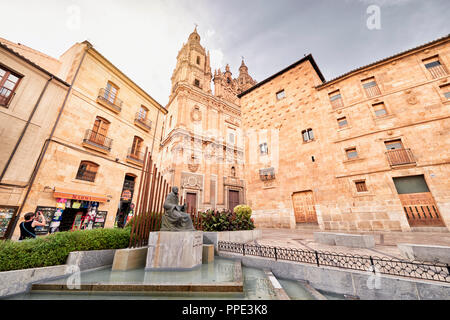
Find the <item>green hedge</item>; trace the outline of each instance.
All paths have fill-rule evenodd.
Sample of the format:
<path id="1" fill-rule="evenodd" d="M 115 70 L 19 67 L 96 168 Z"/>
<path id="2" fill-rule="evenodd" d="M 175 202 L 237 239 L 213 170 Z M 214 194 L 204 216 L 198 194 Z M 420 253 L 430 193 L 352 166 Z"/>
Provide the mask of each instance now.
<path id="1" fill-rule="evenodd" d="M 99 229 L 68 232 L 61 232 L 46 236 L 17 242 L 13 241 L 0 241 L 0 271 L 18 270 L 23 269 L 43 267 L 65 264 L 68 256 L 70 252 L 77 251 L 103 250 L 110 249 L 119 249 L 128 247 L 130 236 L 130 228 L 124 229 Z"/>

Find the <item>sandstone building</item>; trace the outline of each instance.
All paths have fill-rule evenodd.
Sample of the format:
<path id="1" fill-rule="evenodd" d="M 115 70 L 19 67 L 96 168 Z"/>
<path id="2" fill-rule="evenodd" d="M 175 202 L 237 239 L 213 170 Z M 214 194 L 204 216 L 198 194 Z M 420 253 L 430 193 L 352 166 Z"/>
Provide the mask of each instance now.
<path id="1" fill-rule="evenodd" d="M 25 212 L 42 210 L 52 218 L 57 211 L 67 215 L 61 222 L 62 229 L 75 226 L 80 211 L 86 215 L 92 208 L 96 214 L 93 227 L 113 227 L 129 210 L 137 195 L 133 187 L 139 182 L 144 149 L 148 149 L 170 185 L 180 187 L 180 193 L 191 211 L 213 208 L 229 210 L 242 203 L 250 204 L 257 227 L 295 228 L 297 224 L 316 224 L 323 230 L 376 231 L 448 230 L 450 223 L 450 81 L 450 36 L 445 37 L 351 71 L 327 82 L 311 54 L 258 83 L 250 76 L 243 60 L 235 79 L 228 65 L 222 70 L 211 70 L 209 53 L 201 46 L 199 33 L 195 29 L 178 53 L 168 105 L 163 107 L 97 51 L 89 42 L 77 43 L 57 60 L 30 48 L 0 38 L 0 238 L 17 237 L 20 218 Z"/>
<path id="2" fill-rule="evenodd" d="M 299 223 L 316 223 L 324 230 L 375 231 L 447 230 L 450 226 L 450 87 L 449 78 L 450 56 L 450 37 L 448 36 L 349 72 L 330 81 L 325 81 L 311 54 L 239 95 L 242 115 L 242 126 L 248 130 L 245 147 L 245 179 L 247 186 L 247 202 L 253 208 L 256 224 L 260 226 L 293 228 Z"/>
<path id="3" fill-rule="evenodd" d="M 146 148 L 157 158 L 164 116 L 167 112 L 163 107 L 102 55 L 87 41 L 75 44 L 57 60 L 25 46 L 1 39 L 1 67 L 20 77 L 7 104 L 1 106 L 1 129 L 2 137 L 0 170 L 6 171 L 2 175 L 0 194 L 0 208 L 15 208 L 9 222 L 5 220 L 5 236 L 18 237 L 18 220 L 25 212 L 41 210 L 51 219 L 62 212 L 59 222 L 60 232 L 74 227 L 80 228 L 90 214 L 91 227 L 113 227 L 118 216 L 122 219 L 121 213 L 128 213 L 137 195 L 133 187 L 138 183 L 143 161 L 143 154 Z M 54 73 L 55 75 L 33 117 L 31 109 L 38 99 L 44 84 Z M 29 128 L 19 137 L 27 119 L 31 119 Z M 18 148 L 11 160 L 7 163 L 16 144 Z M 51 226 L 41 229 L 39 234 L 46 234 Z"/>
<path id="4" fill-rule="evenodd" d="M 172 89 L 167 107 L 168 113 L 165 121 L 163 138 L 160 145 L 161 169 L 166 179 L 172 185 L 179 186 L 181 196 L 186 200 L 189 210 L 203 210 L 212 208 L 223 209 L 232 209 L 237 205 L 245 202 L 244 161 L 244 145 L 241 124 L 241 112 L 237 95 L 257 83 L 251 77 L 243 60 L 237 78 L 233 79 L 228 64 L 225 71 L 217 70 L 212 74 L 209 53 L 201 46 L 199 33 L 194 29 L 178 54 L 176 67 L 172 76 Z M 214 81 L 214 95 L 211 89 L 211 81 Z"/>

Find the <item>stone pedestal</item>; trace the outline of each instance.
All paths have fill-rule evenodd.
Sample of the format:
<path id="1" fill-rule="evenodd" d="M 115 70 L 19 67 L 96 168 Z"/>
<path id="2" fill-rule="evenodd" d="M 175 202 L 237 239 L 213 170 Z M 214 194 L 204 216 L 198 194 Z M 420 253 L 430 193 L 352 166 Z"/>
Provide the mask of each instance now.
<path id="1" fill-rule="evenodd" d="M 203 232 L 199 231 L 175 232 L 164 232 L 151 232 L 149 236 L 148 251 L 147 255 L 146 270 L 187 270 L 192 269 L 202 264 Z"/>
<path id="2" fill-rule="evenodd" d="M 203 245 L 203 249 L 202 260 L 203 264 L 206 264 L 214 262 L 214 245 L 210 244 Z"/>

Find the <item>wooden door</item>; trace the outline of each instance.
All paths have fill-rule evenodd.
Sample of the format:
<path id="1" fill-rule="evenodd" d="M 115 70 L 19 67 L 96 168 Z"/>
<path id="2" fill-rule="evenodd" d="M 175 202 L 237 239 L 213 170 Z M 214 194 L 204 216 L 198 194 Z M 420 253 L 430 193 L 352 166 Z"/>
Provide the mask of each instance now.
<path id="1" fill-rule="evenodd" d="M 239 205 L 239 191 L 231 190 L 229 190 L 228 203 L 228 209 L 231 211 L 233 211 L 235 207 Z"/>
<path id="2" fill-rule="evenodd" d="M 410 176 L 393 178 L 395 186 L 404 210 L 408 222 L 411 227 L 441 227 L 445 226 L 441 217 L 435 201 L 430 191 L 423 175 L 419 175 L 417 176 Z"/>
<path id="3" fill-rule="evenodd" d="M 197 194 L 195 193 L 187 193 L 186 196 L 186 209 L 187 213 L 196 213 L 197 211 Z"/>
<path id="4" fill-rule="evenodd" d="M 412 227 L 443 227 L 445 226 L 441 217 L 438 209 L 434 199 L 430 192 L 426 192 L 424 193 L 399 194 L 400 199 L 409 224 Z"/>
<path id="5" fill-rule="evenodd" d="M 296 223 L 317 223 L 317 219 L 314 202 L 313 193 L 312 191 L 307 191 L 303 192 L 297 192 L 292 195 L 294 211 Z"/>

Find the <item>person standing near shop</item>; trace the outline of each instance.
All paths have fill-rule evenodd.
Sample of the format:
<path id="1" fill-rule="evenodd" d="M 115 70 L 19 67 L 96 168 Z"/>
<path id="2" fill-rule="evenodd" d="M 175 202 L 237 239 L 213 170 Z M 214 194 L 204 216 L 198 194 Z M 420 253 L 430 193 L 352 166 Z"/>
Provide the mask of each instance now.
<path id="1" fill-rule="evenodd" d="M 127 225 L 133 216 L 134 214 L 134 203 L 131 203 L 130 206 L 130 210 L 126 216 L 125 215 L 125 219 L 124 228 Z"/>
<path id="2" fill-rule="evenodd" d="M 40 226 L 44 226 L 46 225 L 46 221 L 44 216 L 41 211 L 38 211 L 36 215 L 34 213 L 30 212 L 25 214 L 24 217 L 25 221 L 23 221 L 20 225 L 20 230 L 21 234 L 19 240 L 32 239 L 36 238 L 35 229 L 36 227 Z"/>

